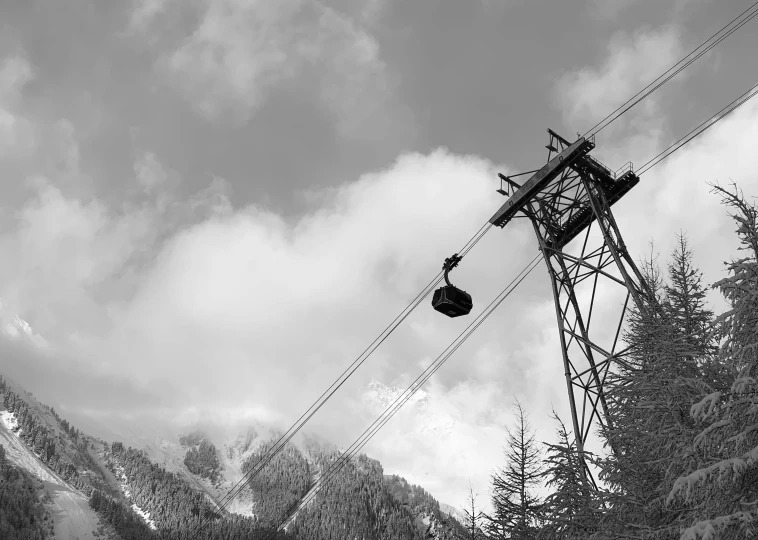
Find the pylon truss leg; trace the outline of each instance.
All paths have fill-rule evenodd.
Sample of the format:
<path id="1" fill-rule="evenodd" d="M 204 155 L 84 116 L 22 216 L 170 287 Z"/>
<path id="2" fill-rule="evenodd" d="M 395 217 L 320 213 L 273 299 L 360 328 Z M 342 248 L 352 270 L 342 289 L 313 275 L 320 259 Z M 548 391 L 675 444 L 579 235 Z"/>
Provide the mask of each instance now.
<path id="1" fill-rule="evenodd" d="M 593 422 L 611 427 L 604 387 L 611 365 L 615 362 L 622 362 L 629 349 L 622 346 L 621 331 L 631 300 L 638 305 L 647 292 L 647 285 L 627 251 L 611 211 L 607 188 L 591 168 L 575 162 L 563 170 L 558 178 L 531 200 L 524 212 L 532 222 L 551 280 L 562 352 L 564 371 L 577 446 L 582 456 Z M 603 296 L 601 321 L 597 321 L 598 298 Z M 570 245 L 577 246 L 581 239 L 581 247 L 576 254 L 566 248 Z"/>
<path id="2" fill-rule="evenodd" d="M 516 190 L 489 221 L 502 228 L 514 218 L 524 216 L 531 220 L 551 279 L 573 426 L 580 457 L 584 463 L 584 446 L 594 421 L 608 426 L 610 421 L 604 387 L 611 365 L 624 362 L 628 349 L 619 346 L 622 327 L 631 301 L 642 310 L 643 302 L 652 298 L 648 285 L 629 255 L 610 208 L 640 181 L 629 163 L 614 173 L 588 154 L 595 146 L 594 137 L 580 137 L 572 144 L 549 129 L 548 162 Z M 580 245 L 578 252 L 566 248 Z M 603 302 L 596 305 L 598 296 L 603 296 Z"/>

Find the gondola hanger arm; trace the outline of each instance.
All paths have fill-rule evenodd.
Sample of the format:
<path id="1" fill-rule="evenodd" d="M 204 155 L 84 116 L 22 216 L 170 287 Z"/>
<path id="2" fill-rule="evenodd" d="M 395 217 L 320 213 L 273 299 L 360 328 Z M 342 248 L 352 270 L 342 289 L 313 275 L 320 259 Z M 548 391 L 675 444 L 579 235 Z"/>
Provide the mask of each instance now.
<path id="1" fill-rule="evenodd" d="M 446 258 L 442 268 L 445 270 L 444 277 L 445 281 L 448 286 L 452 286 L 452 284 L 450 283 L 448 275 L 451 270 L 457 266 L 462 259 L 462 257 L 456 253 L 452 257 Z"/>

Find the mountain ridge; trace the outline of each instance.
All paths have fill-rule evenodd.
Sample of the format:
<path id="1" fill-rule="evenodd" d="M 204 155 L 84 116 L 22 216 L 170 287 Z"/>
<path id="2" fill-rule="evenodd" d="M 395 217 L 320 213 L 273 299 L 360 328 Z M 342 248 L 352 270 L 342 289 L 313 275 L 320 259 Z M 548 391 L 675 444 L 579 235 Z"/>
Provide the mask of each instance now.
<path id="1" fill-rule="evenodd" d="M 198 524 L 202 515 L 212 516 L 216 528 L 259 534 L 262 528 L 275 525 L 288 509 L 305 498 L 324 470 L 340 459 L 341 453 L 335 445 L 315 434 L 302 434 L 295 443 L 286 445 L 265 468 L 243 487 L 219 520 L 220 499 L 250 471 L 281 434 L 264 426 L 251 426 L 235 436 L 220 441 L 203 432 L 189 430 L 174 441 L 157 438 L 141 449 L 127 448 L 117 440 L 109 443 L 81 432 L 59 416 L 54 409 L 38 402 L 32 393 L 0 376 L 0 392 L 3 398 L 1 441 L 10 448 L 9 457 L 45 483 L 45 490 L 60 500 L 56 523 L 61 538 L 94 538 L 95 531 L 105 531 L 114 538 L 149 538 L 153 532 L 168 531 L 169 538 Z M 321 531 L 336 527 L 352 527 L 355 533 L 380 538 L 453 540 L 461 527 L 454 517 L 451 521 L 430 494 L 395 475 L 385 475 L 380 462 L 361 454 L 348 462 L 294 519 L 288 533 L 316 540 Z M 71 513 L 84 515 L 66 532 L 62 526 L 65 500 Z M 367 502 L 350 507 L 363 498 Z"/>

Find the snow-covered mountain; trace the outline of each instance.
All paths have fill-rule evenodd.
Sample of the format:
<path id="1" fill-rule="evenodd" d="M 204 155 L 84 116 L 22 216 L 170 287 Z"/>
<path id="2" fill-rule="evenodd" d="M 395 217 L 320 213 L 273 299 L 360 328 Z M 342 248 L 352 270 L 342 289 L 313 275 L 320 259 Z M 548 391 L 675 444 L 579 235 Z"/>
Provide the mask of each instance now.
<path id="1" fill-rule="evenodd" d="M 402 396 L 406 389 L 401 389 L 396 386 L 387 386 L 376 380 L 371 380 L 368 384 L 364 396 L 371 402 L 386 409 L 392 405 L 395 401 Z M 422 407 L 428 404 L 429 396 L 426 391 L 420 388 L 408 399 L 404 406 L 414 406 Z"/>
<path id="2" fill-rule="evenodd" d="M 460 523 L 465 525 L 466 521 L 466 516 L 462 510 L 451 505 L 440 502 L 440 510 L 445 514 L 455 519 Z"/>
<path id="3" fill-rule="evenodd" d="M 132 510 L 150 530 L 160 526 L 159 516 L 152 515 L 148 508 L 139 506 L 132 499 L 136 487 L 110 449 L 111 443 L 82 434 L 68 435 L 68 425 L 50 408 L 37 402 L 33 395 L 12 383 L 8 388 L 33 410 L 38 425 L 52 436 L 63 437 L 65 444 L 56 439 L 56 452 L 75 465 L 79 480 L 76 486 L 53 471 L 48 463 L 59 462 L 43 456 L 34 439 L 21 441 L 16 415 L 4 409 L 0 399 L 0 410 L 3 414 L 0 433 L 11 460 L 44 482 L 50 483 L 50 493 L 61 493 L 53 496 L 59 510 L 66 511 L 66 503 L 77 516 L 55 518 L 55 528 L 61 531 L 61 538 L 91 537 L 83 528 L 112 530 L 112 524 L 104 523 L 88 505 L 86 486 L 93 487 Z M 199 476 L 188 469 L 185 458 L 192 445 L 183 444 L 174 433 L 160 434 L 134 425 L 128 434 L 111 425 L 110 433 L 120 432 L 123 445 L 140 449 L 150 461 L 170 472 L 195 491 L 202 493 L 207 502 L 217 509 L 224 496 L 244 478 L 243 462 L 275 435 L 270 427 L 253 425 L 228 437 L 203 435 L 214 446 L 218 461 L 218 474 L 211 479 Z M 403 412 L 409 414 L 415 432 L 431 436 L 442 444 L 452 433 L 457 421 L 434 403 L 433 397 L 426 390 L 418 389 L 403 406 Z M 24 340 L 43 348 L 49 345 L 24 319 L 10 311 L 0 298 L 0 332 L 12 340 Z M 372 380 L 365 389 L 364 396 L 366 404 L 380 413 L 387 409 L 404 393 L 404 389 Z M 415 514 L 415 527 L 426 530 L 426 538 L 447 539 L 451 527 L 436 510 L 436 515 L 426 509 Z M 330 443 L 313 434 L 309 435 L 300 434 L 297 444 L 312 470 L 318 476 L 321 465 L 311 450 L 329 452 Z M 249 489 L 243 489 L 224 510 L 226 514 L 256 517 L 255 494 Z M 96 478 L 97 482 L 88 484 L 88 478 Z M 63 534 L 61 527 L 66 527 L 71 530 Z"/>
<path id="4" fill-rule="evenodd" d="M 455 418 L 435 403 L 433 397 L 422 388 L 418 388 L 402 406 L 402 410 L 415 417 L 414 428 L 441 441 L 452 435 L 457 422 Z M 376 412 L 380 413 L 392 406 L 395 402 L 407 390 L 393 386 L 388 386 L 376 380 L 372 380 L 368 384 L 363 395 L 364 401 Z"/>
<path id="5" fill-rule="evenodd" d="M 270 439 L 275 432 L 269 427 L 258 425 L 251 425 L 237 435 L 217 440 L 202 434 L 204 438 L 215 445 L 220 465 L 219 476 L 215 481 L 192 474 L 187 468 L 184 462 L 188 447 L 177 441 L 170 441 L 159 437 L 141 447 L 151 460 L 182 478 L 189 484 L 206 493 L 209 500 L 217 507 L 224 496 L 244 477 L 242 463 L 259 448 L 264 441 Z M 242 490 L 225 508 L 226 512 L 248 516 L 254 516 L 252 494 L 249 490 Z"/>
<path id="6" fill-rule="evenodd" d="M 148 535 L 183 518 L 166 513 L 166 508 L 192 508 L 188 498 L 199 496 L 213 513 L 221 510 L 220 501 L 242 480 L 248 480 L 243 471 L 244 464 L 265 444 L 273 444 L 281 435 L 266 425 L 251 426 L 232 436 L 193 431 L 177 436 L 142 438 L 145 443 L 131 449 L 121 442 L 93 438 L 71 425 L 51 408 L 38 402 L 33 395 L 6 379 L 0 379 L 0 389 L 5 407 L 0 407 L 0 439 L 10 460 L 40 479 L 52 497 L 55 514 L 53 526 L 61 539 L 94 538 L 106 531 L 115 538 L 119 529 L 130 534 Z M 317 435 L 300 433 L 277 458 L 265 481 L 254 487 L 247 482 L 221 514 L 236 514 L 231 523 L 242 523 L 240 519 L 254 518 L 263 522 L 277 510 L 269 501 L 293 494 L 298 469 L 301 483 L 293 502 L 306 499 L 325 468 L 338 459 L 337 447 Z M 414 532 L 407 537 L 451 540 L 460 526 L 441 512 L 437 502 L 428 494 L 397 477 L 392 488 L 379 461 L 358 455 L 352 473 L 339 479 L 349 491 L 377 499 L 361 503 L 370 508 L 378 504 L 380 514 L 395 516 L 387 523 L 407 523 Z M 379 409 L 403 392 L 374 381 L 366 391 Z M 411 405 L 433 426 L 434 412 L 426 393 L 421 393 Z M 323 519 L 307 513 L 294 521 L 302 527 L 320 527 L 314 520 Z M 345 517 L 322 516 L 330 528 Z M 366 526 L 376 522 L 376 516 L 367 518 Z M 177 499 L 157 502 L 159 496 Z M 388 503 L 387 496 L 395 498 L 396 503 Z M 111 510 L 104 511 L 103 504 L 110 504 Z M 112 504 L 120 505 L 115 515 Z M 340 492 L 333 491 L 331 497 L 338 497 Z"/>
<path id="7" fill-rule="evenodd" d="M 4 335 L 13 339 L 27 339 L 41 347 L 45 347 L 48 345 L 46 340 L 41 336 L 35 332 L 29 323 L 16 314 L 10 311 L 0 297 L 0 330 Z"/>

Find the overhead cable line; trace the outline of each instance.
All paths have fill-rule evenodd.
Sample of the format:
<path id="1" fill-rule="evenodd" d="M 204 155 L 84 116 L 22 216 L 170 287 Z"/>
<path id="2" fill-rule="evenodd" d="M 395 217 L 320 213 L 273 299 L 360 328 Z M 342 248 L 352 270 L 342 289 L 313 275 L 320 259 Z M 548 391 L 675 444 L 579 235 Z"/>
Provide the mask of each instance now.
<path id="1" fill-rule="evenodd" d="M 245 485 L 257 475 L 285 446 L 303 426 L 326 402 L 411 313 L 443 279 L 444 272 L 442 270 L 357 358 L 338 378 L 285 433 L 278 440 L 262 457 L 260 461 L 235 484 L 217 506 L 218 510 L 222 513 L 235 497 L 244 489 Z M 488 220 L 464 246 L 459 252 L 460 259 L 470 252 L 492 226 Z M 207 523 L 207 518 L 202 518 L 196 532 L 190 539 L 195 540 Z"/>
<path id="2" fill-rule="evenodd" d="M 595 134 L 599 133 L 606 127 L 643 100 L 649 95 L 708 52 L 751 20 L 758 14 L 758 1 L 757 1 L 682 59 L 646 86 L 636 94 L 591 128 L 582 136 L 586 136 L 591 132 Z M 718 36 L 728 28 L 727 33 Z M 729 29 L 738 20 L 738 24 Z M 714 42 L 709 44 L 714 38 L 718 38 Z M 676 70 L 667 76 L 672 70 Z M 684 61 L 683 65 L 677 68 Z M 645 92 L 652 86 L 650 90 Z M 700 51 L 704 47 L 706 48 Z"/>
<path id="3" fill-rule="evenodd" d="M 439 363 L 435 362 L 434 367 L 430 366 L 431 372 L 427 373 L 424 371 L 417 381 L 423 377 L 423 381 L 416 386 L 410 388 L 396 400 L 390 408 L 394 408 L 392 412 L 386 411 L 384 412 L 389 415 L 383 420 L 381 416 L 351 447 L 358 445 L 355 449 L 342 455 L 340 460 L 335 462 L 336 468 L 331 474 L 328 472 L 326 477 L 322 476 L 317 483 L 318 486 L 326 482 L 333 476 L 338 473 L 345 464 L 358 452 L 362 449 L 365 445 L 374 435 L 399 409 L 415 392 L 452 354 L 489 315 L 494 309 L 485 314 L 481 321 L 476 320 L 464 331 L 464 335 L 472 326 L 477 325 L 456 345 L 451 344 L 449 348 L 454 347 L 443 359 L 438 358 Z M 758 94 L 758 88 L 754 87 L 743 94 L 721 110 L 721 111 L 701 124 L 668 148 L 644 164 L 638 173 L 638 177 L 651 169 L 666 158 L 681 148 L 686 144 L 701 134 L 713 125 L 735 110 L 757 94 Z M 429 293 L 433 287 L 437 285 L 441 280 L 441 272 L 430 283 L 393 322 L 377 340 L 360 356 L 366 356 L 361 361 L 360 357 L 342 374 L 344 375 L 352 368 L 348 376 L 360 366 L 373 351 L 410 313 Z M 322 404 L 312 406 L 310 410 L 316 407 L 309 415 L 307 411 L 298 422 L 304 419 L 301 425 L 288 437 L 282 436 L 275 446 L 280 445 L 281 447 L 277 451 L 272 453 L 271 449 L 250 473 L 250 477 L 247 481 L 253 478 L 270 460 L 274 454 L 278 453 L 302 426 L 323 404 Z M 484 235 L 488 229 L 485 223 L 461 251 L 462 255 L 468 253 Z M 231 498 L 220 507 L 222 511 L 244 486 L 245 479 L 243 478 L 235 487 L 242 485 L 236 493 L 231 494 Z M 525 272 L 530 273 L 536 267 L 535 263 L 539 257 L 538 255 L 529 265 L 522 270 L 521 275 Z M 315 497 L 318 487 L 312 490 L 311 496 L 295 504 L 302 504 L 303 506 Z M 496 307 L 512 292 L 512 288 L 497 302 Z M 345 381 L 344 380 L 327 396 L 327 400 Z M 203 527 L 202 523 L 197 532 L 192 538 L 195 539 Z M 322 398 L 333 388 L 336 383 L 334 383 L 331 388 L 322 394 Z M 527 275 L 523 275 L 518 281 L 517 286 Z M 278 528 L 287 523 L 292 518 L 288 518 L 288 520 L 282 523 Z M 297 508 L 295 513 L 301 509 Z M 487 310 L 493 304 L 491 303 Z M 376 347 L 372 346 L 376 343 Z"/>
<path id="4" fill-rule="evenodd" d="M 405 309 L 343 373 L 300 418 L 266 453 L 254 469 L 245 474 L 222 500 L 218 507 L 222 512 L 253 477 L 255 477 L 294 436 L 303 426 L 365 361 L 374 351 L 420 303 L 442 279 L 443 272 L 440 272 Z M 598 133 L 684 69 L 758 15 L 758 2 L 756 2 L 679 62 L 590 129 L 585 136 L 610 118 L 610 120 L 593 133 Z M 645 164 L 641 169 L 638 176 L 649 170 L 710 127 L 719 120 L 755 96 L 754 92 L 687 140 L 679 144 L 684 138 Z M 489 229 L 492 223 L 486 222 L 459 253 L 463 256 L 473 248 Z M 615 116 L 616 113 L 653 85 L 685 60 L 687 62 Z M 741 18 L 740 22 L 692 58 L 687 59 Z M 190 538 L 194 539 L 205 526 L 202 519 L 198 531 Z M 710 119 L 696 129 L 708 123 Z M 748 17 L 742 17 L 749 12 Z"/>
<path id="5" fill-rule="evenodd" d="M 328 472 L 326 477 L 322 476 L 317 483 L 317 486 L 322 485 L 341 470 L 344 466 L 374 435 L 424 383 L 455 351 L 492 312 L 494 308 L 485 314 L 486 310 L 496 302 L 495 309 L 512 291 L 513 281 L 501 295 L 488 306 L 485 310 L 447 349 L 453 348 L 443 357 L 438 357 L 438 360 L 419 377 L 410 388 L 406 390 L 384 414 L 389 414 L 386 418 L 380 417 L 350 448 L 357 445 L 355 449 L 342 455 L 330 470 L 337 467 L 333 472 Z M 713 116 L 701 124 L 668 148 L 644 164 L 638 173 L 638 177 L 648 171 L 729 114 L 758 94 L 758 88 L 754 87 L 736 99 Z M 349 377 L 386 338 L 432 290 L 442 279 L 440 272 L 411 303 L 364 352 L 343 374 Z M 240 480 L 235 487 L 240 486 L 236 493 L 230 493 L 231 497 L 219 507 L 222 511 L 243 488 L 245 483 L 251 479 L 269 462 L 272 457 L 286 445 L 308 419 L 324 405 L 322 404 L 314 405 L 302 415 L 298 423 L 304 419 L 300 426 L 294 429 L 290 436 L 283 435 L 275 445 L 267 453 L 252 471 L 248 472 L 251 478 Z M 489 223 L 483 225 L 461 251 L 462 256 L 468 253 L 484 235 L 489 228 Z M 519 277 L 526 272 L 519 280 L 518 276 L 516 286 L 536 267 L 537 257 L 519 273 Z M 338 384 L 336 381 L 322 396 L 330 397 L 345 382 L 346 378 Z M 311 496 L 295 504 L 302 504 L 301 508 L 315 497 L 319 487 L 313 486 Z M 191 538 L 195 539 L 204 526 L 201 521 L 198 532 Z M 292 519 L 288 518 L 285 522 L 278 526 L 278 529 Z M 461 338 L 465 334 L 464 338 L 455 346 L 455 341 Z M 281 446 L 277 451 L 271 452 L 277 446 Z M 417 385 L 415 384 L 422 378 L 424 379 Z M 301 509 L 297 508 L 295 514 Z"/>
<path id="6" fill-rule="evenodd" d="M 641 166 L 637 174 L 640 176 L 681 148 L 738 108 L 754 97 L 758 94 L 758 86 L 754 86 L 749 90 L 741 95 L 715 114 L 664 150 Z"/>
<path id="7" fill-rule="evenodd" d="M 293 516 L 313 500 L 321 487 L 332 479 L 368 442 L 399 410 L 449 358 L 539 264 L 540 252 L 479 315 L 417 378 L 363 433 L 321 476 L 304 499 L 297 502 L 289 509 L 285 518 L 276 528 L 276 533 L 291 521 Z"/>
<path id="8" fill-rule="evenodd" d="M 288 524 L 298 512 L 308 504 L 316 495 L 321 486 L 326 483 L 338 473 L 398 411 L 415 393 L 468 338 L 523 280 L 537 266 L 538 254 L 503 291 L 448 347 L 393 403 L 340 457 L 319 479 L 304 499 L 295 503 L 287 513 L 288 517 L 277 527 L 277 531 Z M 640 176 L 672 154 L 753 97 L 758 93 L 758 87 L 753 87 L 713 116 L 646 163 L 638 174 Z"/>

